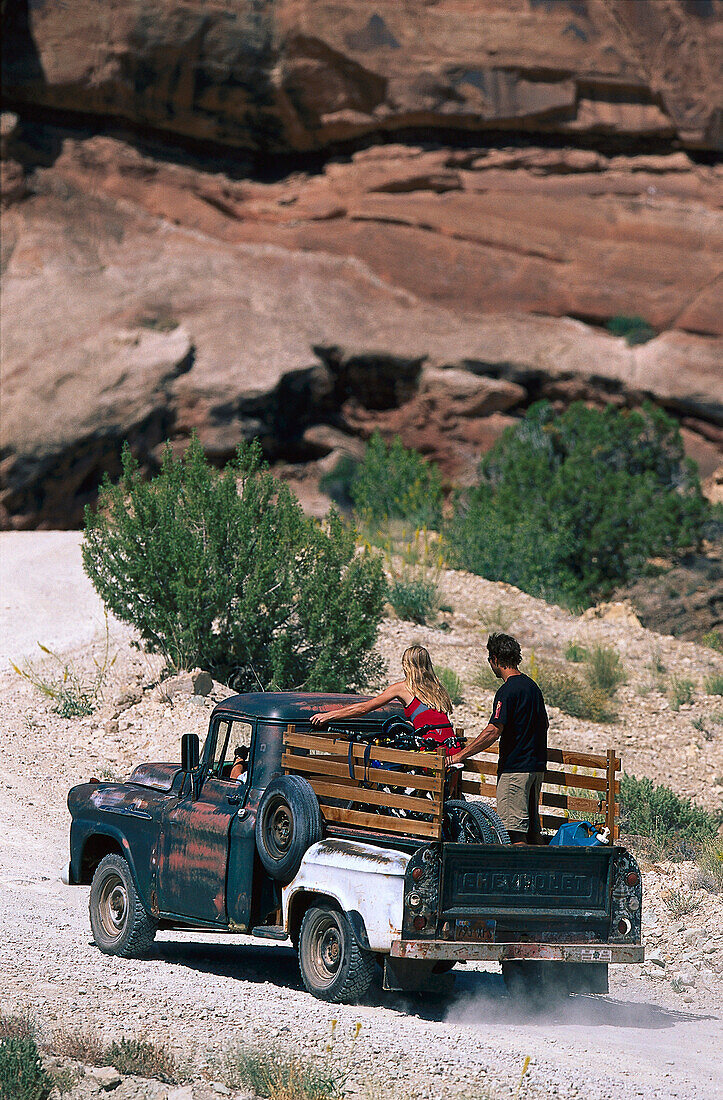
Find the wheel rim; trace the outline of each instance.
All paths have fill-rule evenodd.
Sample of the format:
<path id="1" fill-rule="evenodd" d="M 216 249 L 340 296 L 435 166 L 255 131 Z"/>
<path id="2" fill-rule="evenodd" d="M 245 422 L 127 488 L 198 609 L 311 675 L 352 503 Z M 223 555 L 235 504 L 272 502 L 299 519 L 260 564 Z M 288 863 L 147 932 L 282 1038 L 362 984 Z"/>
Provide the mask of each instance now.
<path id="1" fill-rule="evenodd" d="M 315 984 L 319 987 L 329 987 L 335 980 L 341 967 L 343 956 L 343 938 L 341 930 L 333 914 L 320 916 L 310 929 L 308 943 L 308 962 Z"/>
<path id="2" fill-rule="evenodd" d="M 103 883 L 99 900 L 99 914 L 104 933 L 111 940 L 118 940 L 125 930 L 128 917 L 128 895 L 126 886 L 118 874 L 110 874 Z"/>
<path id="3" fill-rule="evenodd" d="M 476 822 L 472 815 L 461 809 L 456 809 L 449 812 L 448 817 L 450 828 L 454 841 L 458 843 L 483 843 L 484 839 Z"/>
<path id="4" fill-rule="evenodd" d="M 264 825 L 264 839 L 267 850 L 274 860 L 278 860 L 284 857 L 290 848 L 293 839 L 294 829 L 293 819 L 288 805 L 282 797 L 271 799 L 266 810 Z"/>

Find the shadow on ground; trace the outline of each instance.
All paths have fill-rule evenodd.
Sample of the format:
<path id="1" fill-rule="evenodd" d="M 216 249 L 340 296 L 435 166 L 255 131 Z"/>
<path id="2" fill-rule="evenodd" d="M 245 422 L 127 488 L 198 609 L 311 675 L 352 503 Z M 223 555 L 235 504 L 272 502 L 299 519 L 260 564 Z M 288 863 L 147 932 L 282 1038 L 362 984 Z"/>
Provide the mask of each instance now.
<path id="1" fill-rule="evenodd" d="M 444 996 L 424 995 L 402 995 L 381 989 L 381 971 L 364 1000 L 367 1005 L 433 1022 L 444 1021 L 462 1026 L 479 1024 L 521 1024 L 563 1028 L 573 1026 L 626 1028 L 643 1030 L 672 1028 L 684 1022 L 708 1020 L 714 1017 L 680 1011 L 645 1002 L 623 1001 L 606 996 L 577 995 L 538 1004 L 509 994 L 499 973 L 467 972 L 457 969 L 455 991 Z M 198 972 L 236 979 L 254 984 L 273 982 L 281 988 L 303 992 L 296 955 L 291 947 L 248 944 L 205 944 L 201 942 L 166 941 L 155 944 L 154 957 Z"/>

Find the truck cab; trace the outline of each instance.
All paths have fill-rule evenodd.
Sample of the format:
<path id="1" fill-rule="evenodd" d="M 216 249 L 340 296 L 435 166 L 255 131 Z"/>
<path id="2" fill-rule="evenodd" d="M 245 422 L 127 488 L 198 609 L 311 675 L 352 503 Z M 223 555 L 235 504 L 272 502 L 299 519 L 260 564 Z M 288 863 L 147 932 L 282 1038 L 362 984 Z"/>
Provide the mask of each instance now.
<path id="1" fill-rule="evenodd" d="M 70 861 L 63 879 L 70 885 L 89 885 L 91 928 L 100 951 L 132 957 L 148 951 L 158 930 L 199 928 L 290 941 L 298 951 L 303 982 L 313 995 L 329 1001 L 354 1002 L 368 989 L 377 961 L 383 962 L 386 989 L 441 989 L 443 974 L 464 959 L 498 960 L 510 985 L 535 986 L 554 973 L 557 988 L 598 992 L 607 988 L 607 963 L 642 960 L 640 941 L 641 878 L 632 856 L 618 845 L 568 849 L 420 840 L 402 829 L 361 831 L 345 826 L 338 811 L 323 815 L 324 803 L 339 806 L 339 799 L 318 797 L 305 778 L 285 773 L 284 739 L 286 730 L 309 731 L 311 714 L 359 700 L 359 696 L 300 693 L 253 693 L 231 697 L 214 708 L 202 753 L 196 735 L 183 737 L 180 763 L 140 764 L 125 783 L 91 781 L 70 790 Z M 359 723 L 372 732 L 400 711 L 390 706 Z M 232 779 L 235 749 L 248 749 L 245 772 Z"/>

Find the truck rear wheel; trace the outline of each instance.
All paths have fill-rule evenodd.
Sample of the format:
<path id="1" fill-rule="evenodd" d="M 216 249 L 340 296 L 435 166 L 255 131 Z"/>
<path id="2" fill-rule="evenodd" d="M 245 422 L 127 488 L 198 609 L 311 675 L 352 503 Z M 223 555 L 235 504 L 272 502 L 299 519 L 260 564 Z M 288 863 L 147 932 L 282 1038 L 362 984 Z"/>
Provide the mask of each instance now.
<path id="1" fill-rule="evenodd" d="M 95 944 L 103 953 L 130 958 L 142 957 L 150 950 L 156 934 L 157 926 L 140 901 L 127 860 L 117 854 L 109 854 L 102 859 L 94 874 L 91 886 L 89 904 L 90 922 Z"/>
<path id="2" fill-rule="evenodd" d="M 301 977 L 308 992 L 320 999 L 334 1003 L 355 1004 L 367 991 L 374 975 L 376 960 L 374 953 L 360 947 L 348 919 L 344 913 L 330 906 L 309 908 L 301 924 L 298 949 Z"/>
<path id="3" fill-rule="evenodd" d="M 304 854 L 310 846 L 322 838 L 322 819 L 318 800 L 310 784 L 302 776 L 284 775 L 272 780 L 267 787 L 259 805 L 255 829 L 255 838 L 260 861 L 268 873 L 275 879 L 288 882 L 296 875 Z"/>

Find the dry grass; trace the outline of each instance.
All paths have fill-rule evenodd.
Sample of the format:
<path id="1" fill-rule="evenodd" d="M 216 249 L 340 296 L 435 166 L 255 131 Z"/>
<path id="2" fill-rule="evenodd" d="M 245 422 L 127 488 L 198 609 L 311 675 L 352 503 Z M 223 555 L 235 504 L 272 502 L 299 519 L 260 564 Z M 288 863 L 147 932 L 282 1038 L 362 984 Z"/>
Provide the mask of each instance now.
<path id="1" fill-rule="evenodd" d="M 697 897 L 690 891 L 683 888 L 677 888 L 669 890 L 664 896 L 663 899 L 667 909 L 674 918 L 678 919 L 697 910 L 701 904 L 701 899 Z"/>
<path id="2" fill-rule="evenodd" d="M 22 1012 L 15 1014 L 10 1014 L 0 1013 L 0 1039 L 34 1039 L 36 1035 L 36 1026 L 31 1016 L 26 1012 Z"/>
<path id="3" fill-rule="evenodd" d="M 57 1055 L 90 1065 L 106 1065 L 106 1045 L 97 1031 L 87 1028 L 61 1028 L 54 1031 L 50 1045 L 51 1050 Z"/>
<path id="4" fill-rule="evenodd" d="M 167 1083 L 174 1083 L 179 1077 L 177 1062 L 172 1052 L 162 1043 L 142 1038 L 136 1039 L 122 1039 L 118 1042 L 112 1042 L 106 1051 L 105 1063 L 114 1066 L 121 1074 L 156 1078 Z"/>

